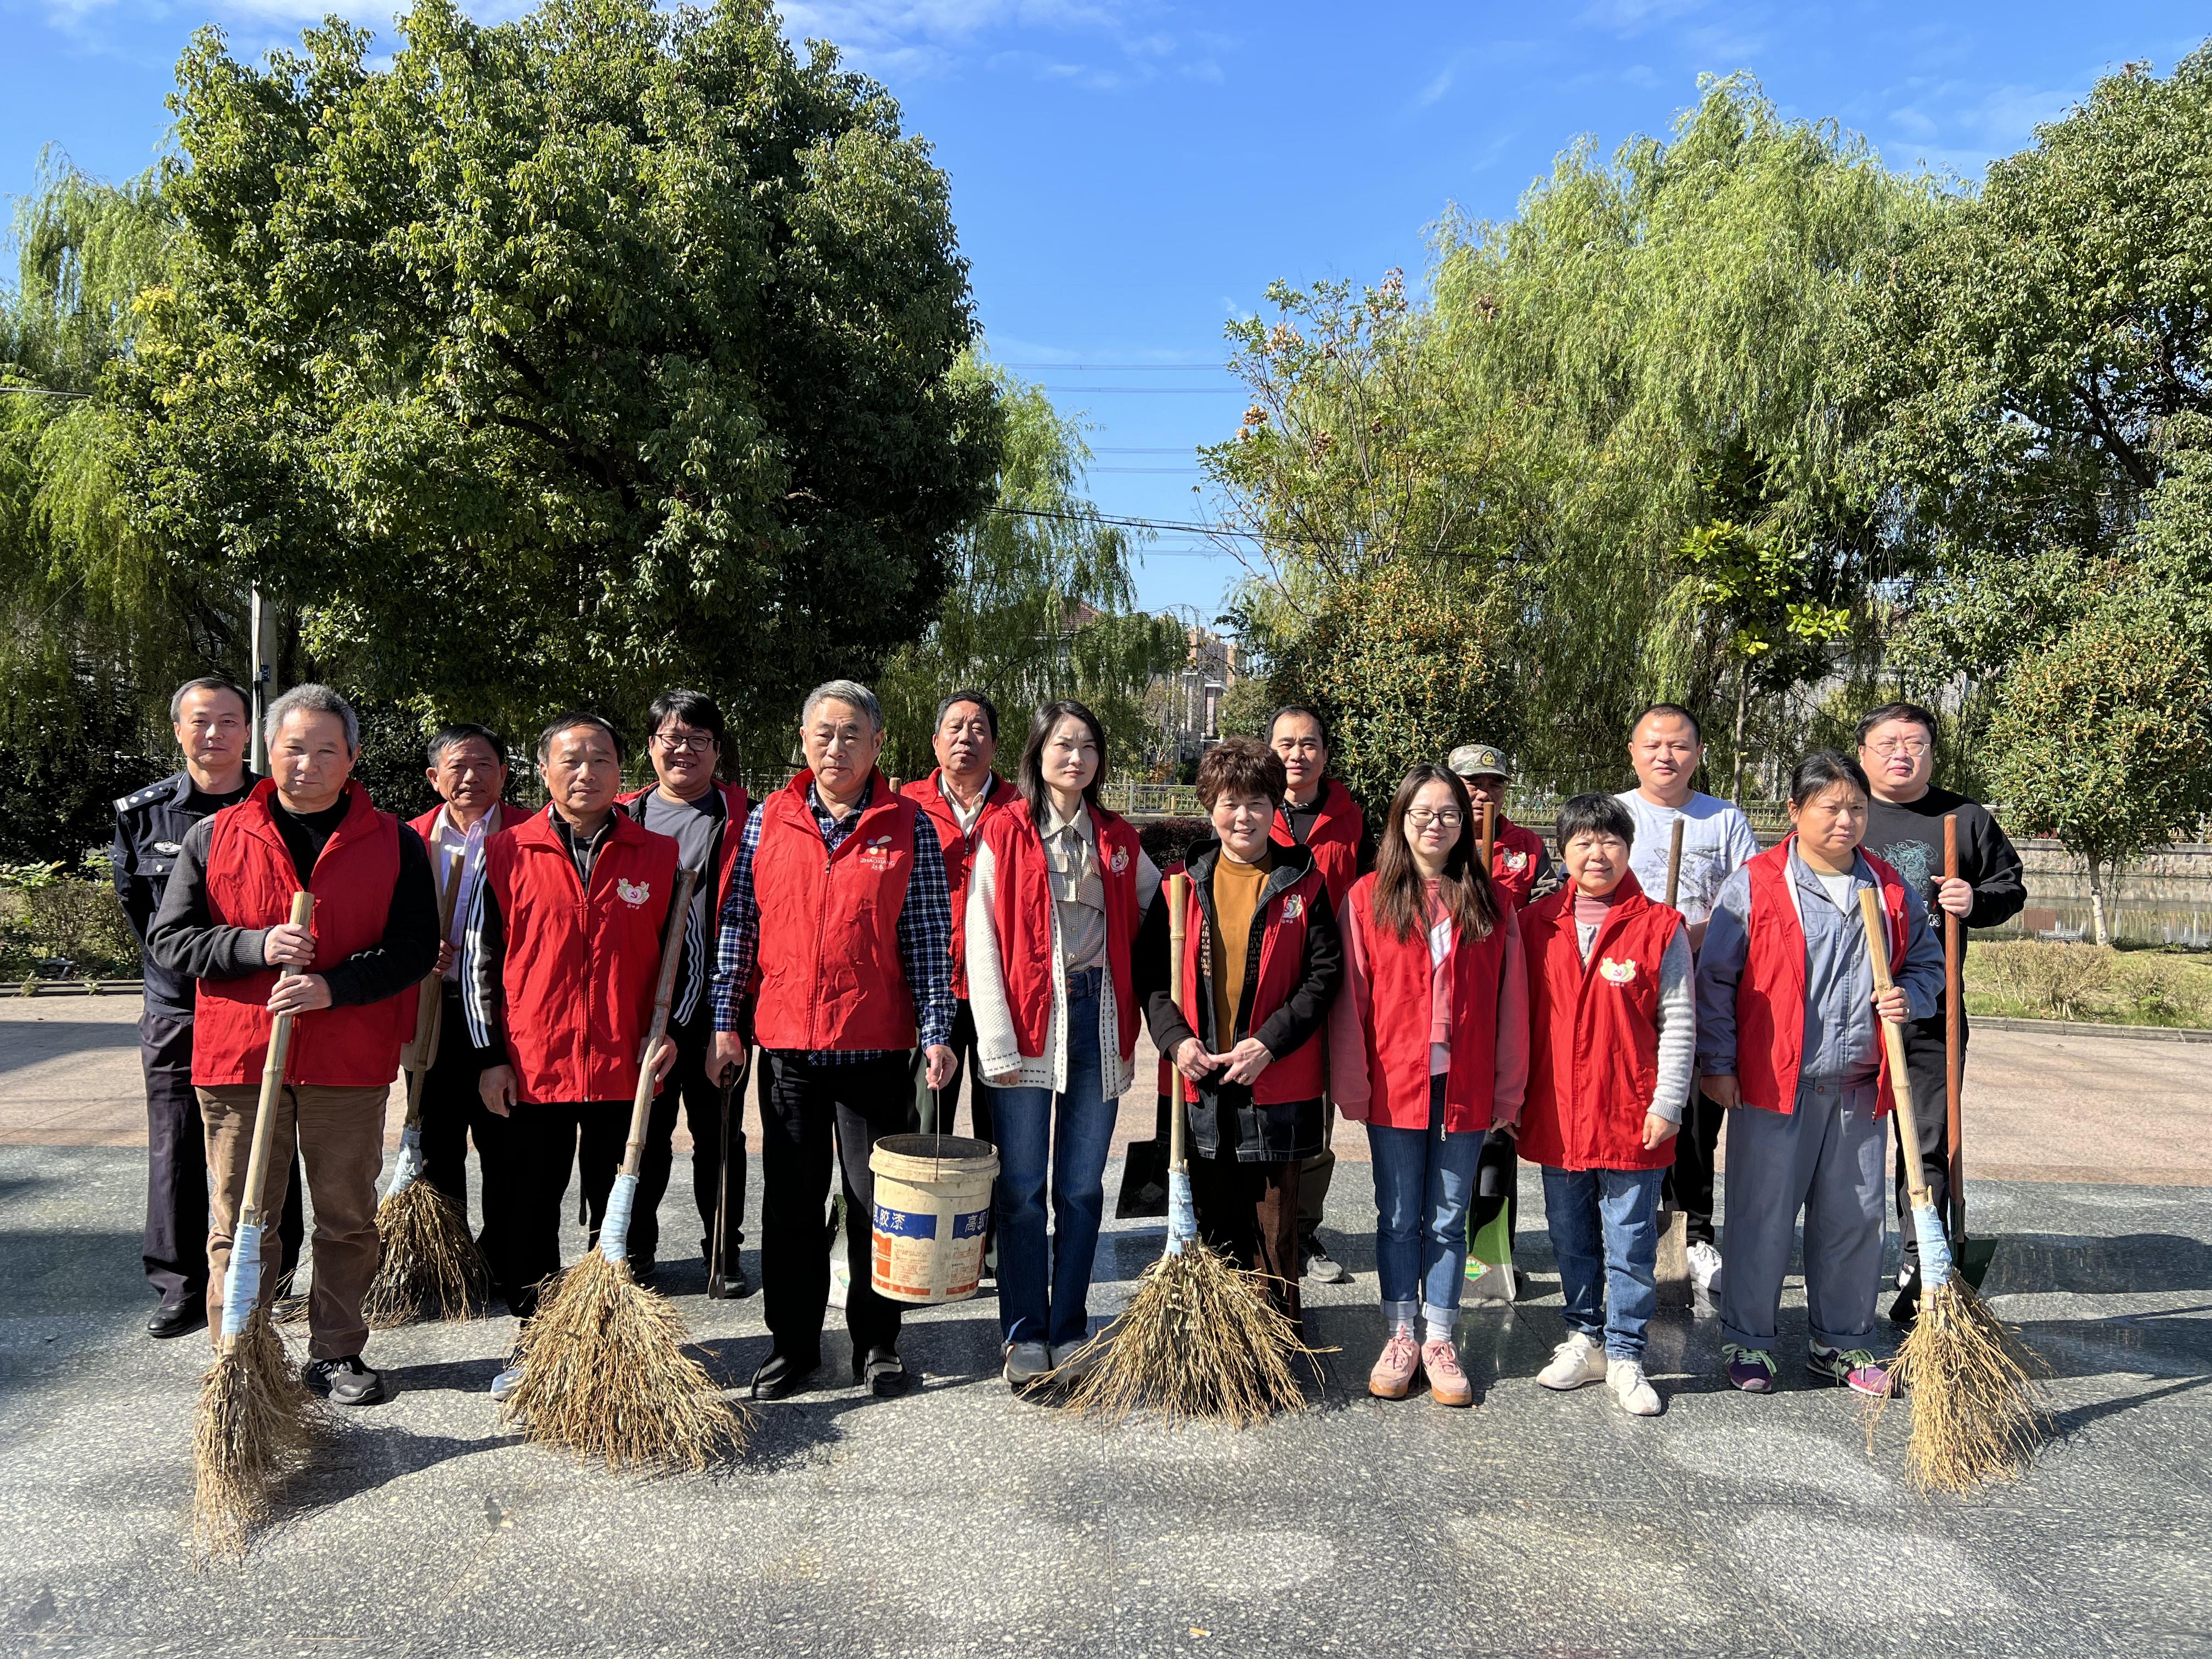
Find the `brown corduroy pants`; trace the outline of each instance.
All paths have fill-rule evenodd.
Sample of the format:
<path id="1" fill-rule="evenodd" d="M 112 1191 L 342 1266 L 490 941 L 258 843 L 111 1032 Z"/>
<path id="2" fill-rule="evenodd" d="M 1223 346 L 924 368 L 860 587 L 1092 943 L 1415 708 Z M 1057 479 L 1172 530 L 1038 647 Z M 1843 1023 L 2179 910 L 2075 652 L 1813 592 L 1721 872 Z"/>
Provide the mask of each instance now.
<path id="1" fill-rule="evenodd" d="M 388 1087 L 336 1087 L 288 1085 L 280 1093 L 260 1209 L 265 1217 L 280 1215 L 288 1190 L 295 1143 L 304 1165 L 313 1217 L 312 1285 L 308 1305 L 311 1358 L 335 1358 L 362 1352 L 368 1334 L 361 1307 L 379 1267 L 380 1251 L 375 1222 Z M 258 1103 L 258 1085 L 199 1088 L 211 1185 L 208 1294 L 210 1335 L 220 1334 L 225 1280 L 244 1189 Z M 263 1299 L 272 1297 L 282 1253 L 273 1225 L 264 1236 Z"/>

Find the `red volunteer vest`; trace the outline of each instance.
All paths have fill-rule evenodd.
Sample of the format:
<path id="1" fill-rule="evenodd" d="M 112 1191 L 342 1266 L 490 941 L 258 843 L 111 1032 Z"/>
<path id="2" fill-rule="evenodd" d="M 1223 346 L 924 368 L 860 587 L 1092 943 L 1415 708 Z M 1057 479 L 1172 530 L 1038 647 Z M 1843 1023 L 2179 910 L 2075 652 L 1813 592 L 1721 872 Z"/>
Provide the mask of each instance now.
<path id="1" fill-rule="evenodd" d="M 1499 813 L 1494 823 L 1492 866 L 1493 885 L 1505 894 L 1516 911 L 1527 908 L 1543 855 L 1543 841 L 1536 832 L 1514 823 Z"/>
<path id="2" fill-rule="evenodd" d="M 964 830 L 940 784 L 941 768 L 927 778 L 907 784 L 902 793 L 928 817 L 938 835 L 945 867 L 952 920 L 951 951 L 953 958 L 953 985 L 955 998 L 965 1000 L 969 994 L 966 973 L 964 920 L 969 872 L 976 846 L 980 844 L 987 821 L 1016 794 L 1012 786 L 994 775 L 988 787 L 983 807 L 969 829 Z"/>
<path id="3" fill-rule="evenodd" d="M 996 878 L 993 923 L 1013 1027 L 1020 1054 L 1033 1060 L 1042 1056 L 1048 1030 L 1054 977 L 1049 863 L 1041 837 L 1025 804 L 987 811 L 979 821 L 982 842 L 993 851 Z M 1135 830 L 1117 815 L 1094 805 L 1091 811 L 1104 890 L 1108 966 L 1115 991 L 1120 1048 L 1125 1064 L 1133 1056 L 1139 1016 L 1132 975 L 1132 944 L 1140 921 L 1137 896 L 1139 842 Z"/>
<path id="4" fill-rule="evenodd" d="M 1807 946 L 1802 926 L 1789 890 L 1788 861 L 1796 838 L 1794 835 L 1747 862 L 1750 907 L 1747 959 L 1736 995 L 1737 1073 L 1744 1103 L 1785 1114 L 1792 1112 L 1802 1059 Z M 1862 849 L 1861 853 L 1880 887 L 1893 971 L 1903 957 L 1908 936 L 1905 889 L 1893 866 Z M 1880 1063 L 1877 1118 L 1895 1105 L 1886 1042 L 1876 1043 Z"/>
<path id="5" fill-rule="evenodd" d="M 1679 912 L 1648 899 L 1632 872 L 1626 876 L 1584 964 L 1579 952 L 1571 889 L 1549 895 L 1520 918 L 1528 968 L 1531 1018 L 1531 1066 L 1519 1140 L 1521 1156 L 1547 1166 L 1569 1170 L 1644 1170 L 1672 1165 L 1677 1147 L 1671 1139 L 1648 1151 L 1642 1145 L 1643 1121 L 1657 1085 L 1657 1012 L 1662 959 L 1682 919 Z"/>
<path id="6" fill-rule="evenodd" d="M 1371 872 L 1353 886 L 1340 921 L 1359 929 L 1371 994 L 1364 1030 L 1371 1094 L 1369 1122 L 1388 1127 L 1425 1129 L 1429 1122 L 1432 964 L 1425 929 L 1403 940 L 1374 917 L 1375 877 Z M 1485 1132 L 1491 1127 L 1496 1059 L 1496 1019 L 1505 934 L 1501 924 L 1482 940 L 1457 939 L 1453 947 L 1450 1062 L 1446 1079 L 1445 1130 L 1451 1133 Z"/>
<path id="7" fill-rule="evenodd" d="M 627 1100 L 635 1095 L 644 1041 L 650 1027 L 663 939 L 678 867 L 678 847 L 672 838 L 646 830 L 617 810 L 595 860 L 588 891 L 579 878 L 572 855 L 545 811 L 486 841 L 483 878 L 500 908 L 505 938 L 503 971 L 507 1048 L 522 1101 L 534 1103 Z"/>
<path id="8" fill-rule="evenodd" d="M 356 781 L 348 786 L 348 811 L 321 853 L 306 886 L 316 897 L 312 925 L 318 963 L 333 965 L 381 940 L 398 878 L 400 825 L 394 816 L 374 810 L 365 787 Z M 220 925 L 263 930 L 288 921 L 298 872 L 271 816 L 275 782 L 264 778 L 246 799 L 216 815 L 205 873 L 210 917 Z M 415 1030 L 416 987 L 403 992 L 374 1003 L 315 1011 L 295 1018 L 284 1076 L 288 1084 L 337 1087 L 387 1086 L 398 1074 L 400 1048 Z M 260 1082 L 274 1018 L 264 1007 L 277 974 L 270 969 L 236 979 L 198 981 L 192 1048 L 192 1080 L 197 1086 L 216 1087 Z"/>
<path id="9" fill-rule="evenodd" d="M 914 802 L 894 793 L 880 769 L 872 775 L 869 805 L 834 853 L 828 852 L 807 798 L 813 774 L 806 769 L 765 799 L 753 878 L 760 908 L 759 989 L 755 1014 L 756 1040 L 765 1048 L 806 1052 L 912 1049 L 918 1038 L 916 1011 L 897 946 L 897 924 L 906 897 L 922 814 Z"/>
<path id="10" fill-rule="evenodd" d="M 1306 844 L 1324 881 L 1333 910 L 1341 910 L 1345 896 L 1357 878 L 1359 848 L 1364 822 L 1359 807 L 1340 781 L 1324 779 L 1317 814 Z M 1280 846 L 1296 844 L 1287 821 L 1279 809 L 1270 838 Z"/>
<path id="11" fill-rule="evenodd" d="M 1214 1035 L 1218 1051 L 1224 1052 L 1237 1037 L 1256 1030 L 1287 999 L 1302 980 L 1310 917 L 1314 906 L 1328 902 L 1327 881 L 1318 867 L 1310 867 L 1294 883 L 1273 894 L 1263 903 L 1261 951 L 1251 1009 L 1243 1032 Z M 1324 1094 L 1326 1069 L 1322 1033 L 1325 1024 L 1289 1055 L 1275 1057 L 1252 1085 L 1254 1102 L 1260 1105 L 1304 1102 Z M 1185 951 L 1182 967 L 1179 1000 L 1185 1020 L 1194 1032 L 1200 1032 L 1201 964 L 1211 949 L 1206 923 L 1195 880 L 1188 888 Z M 1195 1103 L 1200 1096 L 1196 1084 L 1183 1079 L 1186 1100 Z"/>
<path id="12" fill-rule="evenodd" d="M 717 782 L 714 787 L 721 792 L 726 811 L 717 860 L 713 902 L 708 914 L 708 938 L 711 945 L 723 906 L 727 898 L 729 884 L 750 806 L 748 793 L 741 784 Z M 648 788 L 618 797 L 617 805 L 632 821 L 642 824 L 642 809 L 636 805 L 650 792 Z"/>

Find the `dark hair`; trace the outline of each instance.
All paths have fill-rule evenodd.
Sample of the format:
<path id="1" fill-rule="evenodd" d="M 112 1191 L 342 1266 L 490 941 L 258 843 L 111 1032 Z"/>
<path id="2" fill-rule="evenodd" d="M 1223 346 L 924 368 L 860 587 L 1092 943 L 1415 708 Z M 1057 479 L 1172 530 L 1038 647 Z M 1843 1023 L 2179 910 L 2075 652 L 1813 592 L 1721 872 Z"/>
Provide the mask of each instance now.
<path id="1" fill-rule="evenodd" d="M 1801 808 L 1820 793 L 1838 783 L 1850 783 L 1864 797 L 1871 794 L 1868 776 L 1855 759 L 1835 750 L 1819 750 L 1806 755 L 1792 770 L 1789 794 L 1791 805 Z"/>
<path id="2" fill-rule="evenodd" d="M 1632 723 L 1631 738 L 1645 720 L 1656 715 L 1680 718 L 1689 724 L 1698 742 L 1703 743 L 1701 722 L 1691 710 L 1680 704 L 1668 701 L 1648 705 Z"/>
<path id="3" fill-rule="evenodd" d="M 1610 793 L 1588 793 L 1571 797 L 1563 804 L 1556 821 L 1557 843 L 1562 853 L 1575 836 L 1585 833 L 1613 836 L 1632 847 L 1636 821 L 1626 805 Z"/>
<path id="4" fill-rule="evenodd" d="M 625 757 L 625 748 L 619 733 L 610 721 L 597 714 L 582 711 L 571 711 L 558 717 L 545 727 L 539 737 L 536 750 L 536 762 L 541 768 L 547 763 L 554 739 L 564 732 L 580 727 L 594 727 L 607 736 L 618 762 Z"/>
<path id="5" fill-rule="evenodd" d="M 1864 748 L 1870 732 L 1879 726 L 1895 720 L 1919 724 L 1926 732 L 1932 746 L 1939 732 L 1935 716 L 1923 706 L 1900 700 L 1884 703 L 1867 712 L 1857 723 L 1855 738 L 1856 746 Z"/>
<path id="6" fill-rule="evenodd" d="M 1204 753 L 1196 769 L 1195 783 L 1201 805 L 1209 812 L 1222 794 L 1261 795 L 1279 805 L 1287 794 L 1286 773 L 1280 757 L 1270 748 L 1253 738 L 1239 736 L 1224 738 Z"/>
<path id="7" fill-rule="evenodd" d="M 647 728 L 649 735 L 658 735 L 664 724 L 672 716 L 690 726 L 709 732 L 719 748 L 724 741 L 725 730 L 721 713 L 714 699 L 703 692 L 684 689 L 672 689 L 662 693 L 648 706 Z"/>
<path id="8" fill-rule="evenodd" d="M 997 741 L 1000 731 L 999 713 L 993 700 L 980 690 L 962 690 L 954 691 L 942 699 L 938 706 L 932 729 L 933 733 L 941 729 L 946 713 L 959 703 L 972 703 L 977 706 L 985 716 L 993 740 Z"/>
<path id="9" fill-rule="evenodd" d="M 1271 744 L 1276 725 L 1285 717 L 1297 715 L 1311 720 L 1318 730 L 1324 750 L 1333 750 L 1328 726 L 1325 717 L 1316 709 L 1309 705 L 1296 703 L 1288 703 L 1277 708 L 1270 716 L 1267 729 L 1267 741 Z"/>
<path id="10" fill-rule="evenodd" d="M 1422 763 L 1409 772 L 1391 801 L 1379 840 L 1371 911 L 1375 923 L 1405 941 L 1426 933 L 1430 922 L 1423 896 L 1421 876 L 1413 860 L 1405 829 L 1405 818 L 1420 789 L 1431 781 L 1446 783 L 1462 817 L 1462 833 L 1446 856 L 1440 886 L 1440 898 L 1463 936 L 1486 939 L 1499 922 L 1500 910 L 1490 876 L 1474 856 L 1478 838 L 1475 817 L 1464 781 L 1444 767 Z"/>
<path id="11" fill-rule="evenodd" d="M 195 690 L 203 690 L 228 692 L 239 699 L 242 709 L 250 721 L 252 705 L 251 697 L 245 689 L 227 677 L 210 675 L 193 678 L 179 686 L 173 695 L 169 707 L 169 719 L 173 726 L 180 718 L 182 702 L 186 695 Z"/>
<path id="12" fill-rule="evenodd" d="M 1017 775 L 1017 786 L 1028 805 L 1033 822 L 1041 831 L 1048 820 L 1049 796 L 1041 774 L 1042 752 L 1052 732 L 1062 719 L 1073 718 L 1086 726 L 1099 751 L 1099 762 L 1092 778 L 1083 792 L 1085 799 L 1096 808 L 1107 770 L 1107 742 L 1103 728 L 1096 715 L 1085 704 L 1070 698 L 1050 702 L 1037 711 L 1024 748 Z"/>
<path id="13" fill-rule="evenodd" d="M 442 728 L 432 737 L 426 747 L 426 763 L 434 768 L 440 764 L 446 750 L 458 744 L 471 740 L 480 740 L 489 747 L 500 764 L 505 765 L 508 760 L 503 740 L 488 726 L 472 722 L 455 722 Z"/>

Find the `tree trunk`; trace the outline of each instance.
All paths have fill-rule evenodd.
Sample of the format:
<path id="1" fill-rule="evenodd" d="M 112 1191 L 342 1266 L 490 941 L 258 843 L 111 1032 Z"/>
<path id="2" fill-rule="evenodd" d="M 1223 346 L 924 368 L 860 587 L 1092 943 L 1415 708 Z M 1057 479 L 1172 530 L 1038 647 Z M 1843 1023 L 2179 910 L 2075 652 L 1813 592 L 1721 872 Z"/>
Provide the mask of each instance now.
<path id="1" fill-rule="evenodd" d="M 1732 742 L 1733 773 L 1731 799 L 1740 808 L 1743 801 L 1744 739 L 1747 706 L 1747 673 L 1744 666 L 1740 665 L 1738 670 Z"/>
<path id="2" fill-rule="evenodd" d="M 2087 859 L 2094 943 L 2100 948 L 2110 945 L 2110 934 L 2101 872 L 2101 860 L 2093 854 Z"/>

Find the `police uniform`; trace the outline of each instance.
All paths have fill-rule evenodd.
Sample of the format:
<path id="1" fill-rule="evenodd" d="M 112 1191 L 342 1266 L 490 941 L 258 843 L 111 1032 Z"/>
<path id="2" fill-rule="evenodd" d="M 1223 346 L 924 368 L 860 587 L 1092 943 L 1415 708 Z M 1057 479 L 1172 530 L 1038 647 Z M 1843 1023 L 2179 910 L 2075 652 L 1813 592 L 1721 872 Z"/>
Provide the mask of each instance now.
<path id="1" fill-rule="evenodd" d="M 243 797 L 255 780 L 248 772 L 236 792 L 216 797 L 196 790 L 188 774 L 181 771 L 114 802 L 115 831 L 111 859 L 113 884 L 143 960 L 144 1000 L 139 1026 L 149 1120 L 149 1185 L 142 1252 L 146 1276 L 162 1302 L 152 1324 L 167 1336 L 195 1328 L 208 1279 L 206 1243 L 210 1223 L 204 1125 L 191 1076 L 195 989 L 191 980 L 164 970 L 146 949 L 147 934 L 187 833 L 193 825 Z M 280 1224 L 285 1271 L 296 1262 L 303 1230 L 299 1181 L 294 1181 Z"/>

